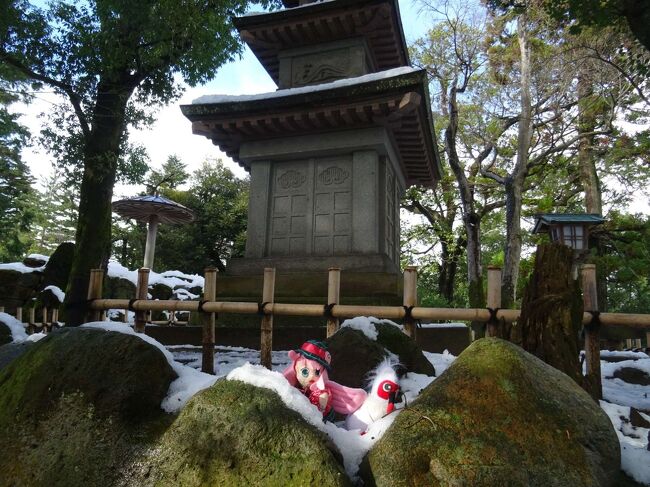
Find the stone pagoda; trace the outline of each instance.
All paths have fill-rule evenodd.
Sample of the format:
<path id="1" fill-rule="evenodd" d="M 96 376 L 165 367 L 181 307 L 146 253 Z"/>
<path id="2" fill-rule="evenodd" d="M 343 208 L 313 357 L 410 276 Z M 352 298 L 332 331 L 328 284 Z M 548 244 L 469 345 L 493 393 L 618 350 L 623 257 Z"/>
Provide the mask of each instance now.
<path id="1" fill-rule="evenodd" d="M 319 2 L 284 0 L 286 9 L 234 18 L 235 27 L 279 88 L 273 93 L 245 96 L 204 96 L 180 108 L 192 124 L 193 133 L 205 136 L 251 174 L 246 256 L 228 261 L 224 284 L 226 297 L 259 296 L 263 267 L 276 267 L 277 276 L 276 295 L 323 302 L 326 291 L 328 267 L 342 268 L 341 299 L 355 298 L 368 304 L 400 302 L 399 231 L 399 202 L 406 188 L 412 185 L 432 186 L 441 175 L 434 133 L 425 71 L 410 68 L 397 0 L 331 0 Z"/>

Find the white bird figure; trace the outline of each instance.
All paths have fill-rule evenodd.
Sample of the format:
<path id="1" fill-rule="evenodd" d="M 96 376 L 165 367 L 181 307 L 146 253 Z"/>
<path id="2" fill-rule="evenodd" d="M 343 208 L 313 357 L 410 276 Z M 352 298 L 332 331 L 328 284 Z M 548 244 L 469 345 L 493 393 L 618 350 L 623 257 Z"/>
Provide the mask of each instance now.
<path id="1" fill-rule="evenodd" d="M 362 434 L 368 429 L 369 425 L 389 414 L 395 410 L 395 403 L 401 402 L 401 396 L 398 377 L 394 367 L 395 364 L 388 359 L 386 359 L 377 366 L 369 375 L 372 385 L 370 392 L 360 408 L 348 416 L 345 424 L 347 430 L 361 430 Z"/>

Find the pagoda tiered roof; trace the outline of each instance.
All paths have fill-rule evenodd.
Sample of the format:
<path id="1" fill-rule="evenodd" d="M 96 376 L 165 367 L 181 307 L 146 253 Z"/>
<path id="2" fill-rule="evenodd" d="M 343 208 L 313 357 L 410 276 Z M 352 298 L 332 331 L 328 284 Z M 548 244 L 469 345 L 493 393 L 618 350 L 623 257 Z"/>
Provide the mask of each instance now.
<path id="1" fill-rule="evenodd" d="M 235 18 L 233 21 L 242 38 L 249 46 L 274 81 L 279 84 L 279 54 L 282 50 L 343 40 L 353 38 L 364 38 L 367 44 L 374 72 L 410 65 L 397 0 L 337 0 L 311 3 L 293 8 Z M 286 6 L 295 6 L 298 2 L 284 1 Z"/>
<path id="2" fill-rule="evenodd" d="M 257 95 L 229 96 L 208 96 L 197 99 L 190 105 L 181 106 L 183 114 L 192 121 L 193 133 L 207 136 L 228 155 L 248 170 L 250 163 L 239 156 L 242 143 L 274 138 L 381 126 L 385 128 L 395 147 L 407 184 L 430 186 L 440 177 L 439 161 L 430 110 L 426 71 L 402 67 L 387 71 L 310 86 L 288 89 Z"/>

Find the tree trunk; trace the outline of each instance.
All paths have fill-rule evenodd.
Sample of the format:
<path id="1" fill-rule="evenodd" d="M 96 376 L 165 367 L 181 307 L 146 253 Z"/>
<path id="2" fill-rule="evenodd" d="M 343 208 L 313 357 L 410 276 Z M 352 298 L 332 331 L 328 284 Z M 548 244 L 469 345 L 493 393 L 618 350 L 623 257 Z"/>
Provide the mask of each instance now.
<path id="1" fill-rule="evenodd" d="M 441 253 L 441 261 L 439 266 L 438 291 L 439 295 L 442 296 L 449 305 L 453 303 L 455 296 L 455 281 L 458 268 L 458 264 L 465 247 L 465 239 L 459 236 L 450 251 L 451 242 L 441 241 L 442 252 Z"/>
<path id="2" fill-rule="evenodd" d="M 597 157 L 594 148 L 596 138 L 592 135 L 586 135 L 595 132 L 597 124 L 597 118 L 594 109 L 595 101 L 593 97 L 593 90 L 591 74 L 588 66 L 582 66 L 578 79 L 578 132 L 581 136 L 578 147 L 578 160 L 581 184 L 584 191 L 584 204 L 586 212 L 602 215 L 602 193 L 596 166 Z M 607 311 L 607 284 L 605 275 L 600 268 L 597 277 L 597 289 L 599 300 L 600 311 Z M 595 248 L 598 256 L 604 256 L 607 251 L 598 237 L 594 236 L 590 239 L 589 246 Z"/>
<path id="3" fill-rule="evenodd" d="M 111 250 L 111 203 L 113 188 L 116 178 L 117 164 L 120 148 L 120 141 L 125 128 L 124 124 L 126 105 L 131 92 L 105 83 L 100 83 L 91 132 L 85 137 L 84 170 L 80 193 L 79 212 L 76 236 L 75 256 L 73 261 L 65 299 L 65 320 L 67 326 L 78 326 L 85 321 L 87 310 L 87 293 L 90 271 L 93 267 L 106 269 Z"/>
<path id="4" fill-rule="evenodd" d="M 502 304 L 504 308 L 510 308 L 516 300 L 516 291 L 521 255 L 521 215 L 523 187 L 528 171 L 527 167 L 532 133 L 532 110 L 530 88 L 531 78 L 530 49 L 525 15 L 521 14 L 517 20 L 517 28 L 520 53 L 521 88 L 520 93 L 520 119 L 518 123 L 518 144 L 516 162 L 511 175 L 506 178 L 505 190 L 506 194 L 506 240 L 502 281 Z"/>
<path id="5" fill-rule="evenodd" d="M 459 118 L 455 86 L 451 91 L 449 98 L 449 125 L 445 133 L 445 144 L 449 162 L 459 187 L 463 220 L 466 236 L 467 262 L 467 270 L 470 307 L 483 307 L 485 304 L 482 286 L 482 273 L 480 243 L 480 216 L 476 213 L 473 190 L 465 174 L 459 158 L 456 146 L 456 136 L 458 128 Z"/>
<path id="6" fill-rule="evenodd" d="M 512 327 L 511 341 L 519 344 L 527 351 L 569 376 L 582 386 L 583 380 L 579 358 L 579 349 L 578 337 L 582 324 L 583 304 L 578 283 L 572 276 L 573 253 L 570 248 L 560 244 L 545 244 L 538 247 L 532 276 L 523 293 L 521 316 L 516 326 Z"/>

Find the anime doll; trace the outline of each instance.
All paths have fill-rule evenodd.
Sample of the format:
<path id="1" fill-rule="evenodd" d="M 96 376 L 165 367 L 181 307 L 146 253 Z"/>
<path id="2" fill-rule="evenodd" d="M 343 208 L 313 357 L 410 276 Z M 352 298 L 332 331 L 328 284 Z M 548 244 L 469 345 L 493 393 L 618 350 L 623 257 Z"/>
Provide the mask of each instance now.
<path id="1" fill-rule="evenodd" d="M 343 386 L 328 379 L 328 373 L 331 369 L 331 357 L 325 344 L 316 340 L 308 340 L 298 349 L 289 351 L 289 357 L 292 362 L 283 373 L 290 384 L 301 390 L 318 409 L 322 412 L 324 420 L 332 420 L 335 412 L 346 415 L 350 414 L 359 408 L 366 398 L 367 394 L 364 390 Z"/>

